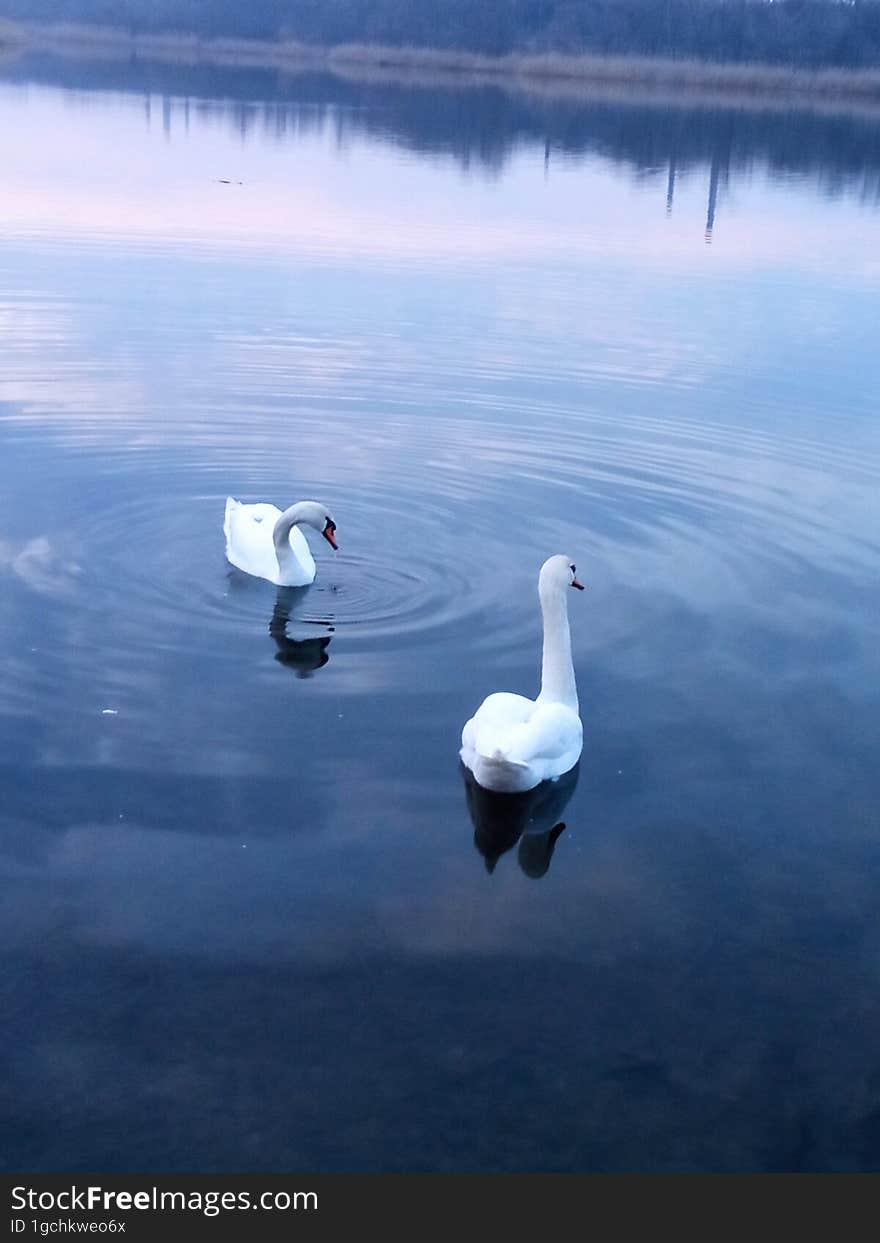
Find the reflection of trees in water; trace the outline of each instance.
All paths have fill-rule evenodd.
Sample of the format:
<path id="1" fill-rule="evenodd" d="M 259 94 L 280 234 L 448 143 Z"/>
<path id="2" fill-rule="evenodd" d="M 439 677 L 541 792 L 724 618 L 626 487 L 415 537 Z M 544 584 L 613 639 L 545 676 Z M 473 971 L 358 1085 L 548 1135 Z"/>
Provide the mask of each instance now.
<path id="1" fill-rule="evenodd" d="M 778 173 L 809 176 L 824 194 L 855 193 L 865 199 L 880 201 L 880 117 L 856 113 L 826 113 L 777 107 L 757 108 L 665 104 L 507 91 L 502 86 L 414 85 L 400 82 L 348 80 L 324 73 L 287 74 L 270 70 L 167 65 L 134 61 L 98 63 L 40 58 L 30 58 L 7 68 L 5 76 L 87 90 L 115 90 L 145 95 L 151 124 L 162 123 L 169 132 L 194 120 L 233 126 L 245 139 L 252 134 L 272 135 L 281 143 L 302 134 L 331 130 L 339 144 L 366 133 L 429 156 L 451 157 L 463 167 L 499 173 L 516 149 L 533 146 L 551 174 L 554 160 L 596 155 L 627 165 L 642 175 L 659 175 L 667 179 L 670 207 L 676 176 L 704 166 L 714 170 L 714 187 L 762 162 Z"/>

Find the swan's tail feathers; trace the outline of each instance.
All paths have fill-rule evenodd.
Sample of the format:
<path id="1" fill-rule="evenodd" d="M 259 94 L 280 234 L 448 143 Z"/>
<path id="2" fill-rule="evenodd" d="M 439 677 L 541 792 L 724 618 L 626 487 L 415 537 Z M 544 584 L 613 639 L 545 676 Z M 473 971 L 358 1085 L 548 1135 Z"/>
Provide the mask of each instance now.
<path id="1" fill-rule="evenodd" d="M 236 509 L 240 507 L 240 502 L 229 495 L 226 500 L 226 504 L 224 518 L 224 533 L 228 541 L 230 534 L 230 529 L 231 515 Z"/>
<path id="2" fill-rule="evenodd" d="M 535 783 L 531 769 L 527 763 L 509 758 L 500 748 L 495 748 L 490 755 L 477 751 L 473 756 L 470 766 L 477 783 L 485 788 L 501 792 L 516 792 L 531 788 Z"/>
<path id="3" fill-rule="evenodd" d="M 497 764 L 515 768 L 526 769 L 529 767 L 527 763 L 514 760 L 505 755 L 500 748 L 496 748 L 494 752 L 490 755 L 482 755 L 481 757 L 485 764 Z"/>

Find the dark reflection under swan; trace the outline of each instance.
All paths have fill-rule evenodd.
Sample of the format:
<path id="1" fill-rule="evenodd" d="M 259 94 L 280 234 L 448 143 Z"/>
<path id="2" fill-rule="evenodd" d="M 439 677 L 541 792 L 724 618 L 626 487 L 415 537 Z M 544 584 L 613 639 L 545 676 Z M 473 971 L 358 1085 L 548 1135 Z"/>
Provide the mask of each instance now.
<path id="1" fill-rule="evenodd" d="M 329 633 L 303 639 L 291 639 L 286 632 L 292 610 L 306 594 L 307 587 L 280 587 L 277 592 L 275 605 L 269 625 L 269 631 L 278 649 L 274 657 L 278 662 L 292 669 L 299 678 L 310 677 L 314 671 L 329 662 L 327 650 L 332 637 Z"/>
<path id="2" fill-rule="evenodd" d="M 488 790 L 477 783 L 469 769 L 463 763 L 459 766 L 465 788 L 467 807 L 474 830 L 474 844 L 484 860 L 487 871 L 493 872 L 499 858 L 519 843 L 517 855 L 520 868 L 529 877 L 537 879 L 545 875 L 550 865 L 556 843 L 567 825 L 559 819 L 577 786 L 580 762 L 558 779 L 545 781 L 525 792 L 510 793 Z"/>

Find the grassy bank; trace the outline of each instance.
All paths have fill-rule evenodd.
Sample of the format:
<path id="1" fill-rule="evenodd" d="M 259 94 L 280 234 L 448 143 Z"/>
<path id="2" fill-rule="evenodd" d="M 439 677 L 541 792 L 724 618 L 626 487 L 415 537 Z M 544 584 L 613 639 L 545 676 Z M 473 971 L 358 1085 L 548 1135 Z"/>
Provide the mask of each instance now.
<path id="1" fill-rule="evenodd" d="M 495 57 L 466 52 L 352 43 L 326 47 L 300 43 L 214 38 L 172 34 L 131 34 L 111 27 L 31 24 L 0 29 L 0 42 L 61 55 L 111 58 L 136 57 L 173 63 L 295 70 L 312 69 L 344 74 L 394 73 L 398 75 L 537 86 L 635 88 L 657 92 L 711 93 L 745 97 L 880 104 L 880 70 L 798 69 L 778 65 L 730 63 L 624 56 L 565 55 L 560 53 L 516 54 Z"/>

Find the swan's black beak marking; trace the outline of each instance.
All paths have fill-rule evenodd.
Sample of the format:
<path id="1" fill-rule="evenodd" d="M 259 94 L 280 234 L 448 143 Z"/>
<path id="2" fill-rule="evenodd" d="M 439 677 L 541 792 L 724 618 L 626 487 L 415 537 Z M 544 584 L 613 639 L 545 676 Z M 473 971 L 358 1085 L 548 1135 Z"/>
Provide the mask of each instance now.
<path id="1" fill-rule="evenodd" d="M 335 523 L 329 520 L 328 521 L 322 533 L 324 537 L 335 551 L 339 548 L 334 535 L 336 528 Z"/>
<path id="2" fill-rule="evenodd" d="M 571 586 L 579 590 L 585 590 L 584 585 L 575 578 L 572 581 Z"/>

